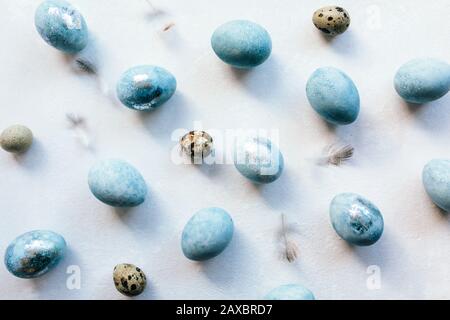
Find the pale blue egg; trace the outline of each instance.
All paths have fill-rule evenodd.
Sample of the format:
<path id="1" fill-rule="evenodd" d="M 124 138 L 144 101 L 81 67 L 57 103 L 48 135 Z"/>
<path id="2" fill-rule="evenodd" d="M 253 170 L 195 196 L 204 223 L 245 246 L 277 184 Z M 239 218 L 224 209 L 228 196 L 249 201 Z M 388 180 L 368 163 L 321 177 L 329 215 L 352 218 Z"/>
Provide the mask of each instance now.
<path id="1" fill-rule="evenodd" d="M 21 235 L 14 239 L 7 248 L 4 259 L 5 264 L 9 272 L 18 277 L 23 278 L 36 278 L 46 273 L 56 266 L 64 256 L 66 249 L 66 243 L 63 237 L 55 232 L 44 230 L 34 230 Z"/>
<path id="2" fill-rule="evenodd" d="M 265 300 L 316 300 L 313 294 L 310 290 L 303 286 L 298 284 L 288 284 L 286 285 L 282 285 L 272 290 L 265 296 Z"/>
<path id="3" fill-rule="evenodd" d="M 235 20 L 226 23 L 218 27 L 213 34 L 211 38 L 211 45 L 214 51 L 219 58 L 226 63 L 237 68 L 251 68 L 262 64 L 270 55 L 272 48 L 272 43 L 269 33 L 261 26 L 253 22 L 245 20 Z"/>
<path id="4" fill-rule="evenodd" d="M 193 215 L 187 223 L 182 233 L 181 247 L 184 254 L 188 259 L 199 261 L 210 259 L 218 255 L 227 247 L 231 240 L 233 235 L 234 229 L 233 221 L 231 217 L 224 209 L 213 207 L 200 210 Z"/>
<path id="5" fill-rule="evenodd" d="M 71 54 L 77 53 L 85 48 L 88 42 L 88 29 L 85 21 L 81 13 L 68 2 L 61 0 L 47 0 L 40 4 L 35 13 L 35 25 L 38 32 L 43 39 L 50 45 L 61 51 Z"/>
<path id="6" fill-rule="evenodd" d="M 358 194 L 352 193 L 341 193 L 334 197 L 330 205 L 330 218 L 334 229 L 341 238 L 354 245 L 366 246 L 374 244 L 382 235 L 384 224 L 383 218 L 378 208 L 371 202 Z"/>
<path id="7" fill-rule="evenodd" d="M 433 159 L 425 165 L 422 174 L 422 178 L 424 187 L 427 193 L 435 204 L 445 211 L 450 212 L 450 160 L 444 159 Z"/>
<path id="8" fill-rule="evenodd" d="M 144 202 L 147 192 L 147 187 L 144 179 L 137 169 L 125 161 L 117 159 L 108 159 L 97 163 L 89 170 L 88 181 L 89 187 L 94 196 L 99 200 L 109 205 L 116 207 L 134 207 Z"/>
<path id="9" fill-rule="evenodd" d="M 450 89 L 450 64 L 440 60 L 432 58 L 418 58 L 410 61 L 402 65 L 397 72 L 394 79 L 394 85 L 397 92 L 405 101 L 416 104 L 421 104 L 433 101 L 438 99 L 445 95 Z"/>
<path id="10" fill-rule="evenodd" d="M 306 86 L 306 94 L 310 104 L 313 108 L 323 119 L 332 124 L 337 125 L 345 125 L 354 122 L 358 116 L 360 108 L 360 97 L 357 89 L 351 78 L 339 69 L 332 67 L 323 67 L 314 71 L 308 80 Z"/>
<path id="11" fill-rule="evenodd" d="M 237 139 L 234 151 L 234 165 L 241 174 L 255 183 L 271 183 L 280 177 L 284 167 L 284 160 L 282 155 L 277 146 L 270 141 L 269 139 L 261 137 L 251 137 L 253 138 Z"/>
<path id="12" fill-rule="evenodd" d="M 158 107 L 170 99 L 176 90 L 177 83 L 175 78 L 170 72 L 163 68 L 149 65 L 139 65 L 131 68 L 125 72 L 123 74 L 117 84 L 116 90 L 119 100 L 127 107 L 135 110 L 142 111 L 150 110 Z"/>

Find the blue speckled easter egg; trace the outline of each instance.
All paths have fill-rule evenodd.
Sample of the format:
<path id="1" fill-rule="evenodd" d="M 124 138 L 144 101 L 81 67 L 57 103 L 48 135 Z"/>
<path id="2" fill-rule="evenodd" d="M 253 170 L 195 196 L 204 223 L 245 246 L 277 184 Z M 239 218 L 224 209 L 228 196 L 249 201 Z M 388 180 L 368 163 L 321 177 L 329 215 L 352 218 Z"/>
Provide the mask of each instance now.
<path id="1" fill-rule="evenodd" d="M 77 10 L 68 2 L 61 0 L 47 0 L 40 4 L 35 13 L 35 26 L 41 37 L 50 45 L 61 51 L 71 54 L 77 53 L 85 48 L 88 42 L 88 29 L 85 20 L 78 10 Z"/>
<path id="2" fill-rule="evenodd" d="M 357 88 L 351 79 L 345 73 L 338 69 L 333 67 L 323 67 L 314 71 L 314 72 L 307 81 L 306 92 L 309 102 L 315 111 L 325 120 L 332 124 L 339 125 L 345 125 L 354 122 L 358 116 L 360 108 L 360 100 Z"/>
<path id="3" fill-rule="evenodd" d="M 212 47 L 217 56 L 226 63 L 237 68 L 251 68 L 262 64 L 270 55 L 272 47 L 272 43 L 269 33 L 262 27 L 254 22 L 243 20 L 235 20 L 226 23 L 218 27 L 213 34 L 211 40 Z"/>
<path id="4" fill-rule="evenodd" d="M 301 285 L 297 284 L 286 284 L 288 285 L 283 285 L 276 288 L 272 290 L 265 296 L 265 300 L 315 300 L 313 293 L 308 289 Z"/>
<path id="5" fill-rule="evenodd" d="M 147 186 L 142 176 L 136 168 L 124 161 L 116 159 L 108 159 L 97 163 L 89 170 L 88 181 L 89 187 L 91 191 L 97 199 L 109 205 L 116 207 L 134 207 L 144 202 L 147 192 Z"/>
<path id="6" fill-rule="evenodd" d="M 450 89 L 450 64 L 440 60 L 431 58 L 418 58 L 410 61 L 402 65 L 397 72 L 394 79 L 394 85 L 397 92 L 405 101 L 417 104 L 421 104 L 433 101 L 445 95 Z"/>
<path id="7" fill-rule="evenodd" d="M 352 244 L 362 246 L 366 246 L 374 244 L 382 235 L 384 224 L 383 218 L 378 208 L 368 200 L 358 194 L 352 193 L 341 193 L 334 197 L 330 206 L 330 216 L 333 227 L 339 236 L 343 239 Z"/>
<path id="8" fill-rule="evenodd" d="M 143 111 L 150 110 L 158 107 L 170 99 L 176 90 L 177 83 L 175 77 L 168 71 L 160 67 L 148 65 L 141 65 L 128 69 L 121 77 L 116 88 L 118 99 L 127 107 L 136 110 Z"/>
<path id="9" fill-rule="evenodd" d="M 66 243 L 63 237 L 55 232 L 44 230 L 34 230 L 21 235 L 12 241 L 6 250 L 4 261 L 9 272 L 18 277 L 23 278 L 36 278 L 46 273 L 56 266 L 63 257 L 66 250 Z"/>
<path id="10" fill-rule="evenodd" d="M 450 212 L 450 160 L 444 159 L 433 159 L 425 165 L 422 174 L 422 178 L 424 187 L 427 193 L 435 204 L 445 211 Z"/>
<path id="11" fill-rule="evenodd" d="M 227 247 L 231 240 L 233 235 L 234 229 L 233 221 L 230 215 L 224 210 L 220 208 L 211 207 L 200 210 L 193 215 L 187 223 L 183 230 L 181 244 L 182 250 L 185 256 L 189 259 L 197 261 L 203 261 L 214 257 L 218 255 Z"/>
<path id="12" fill-rule="evenodd" d="M 241 174 L 255 183 L 271 183 L 280 177 L 284 167 L 284 160 L 282 155 L 277 146 L 272 143 L 269 139 L 261 137 L 252 137 L 254 138 L 237 139 L 234 154 L 234 165 Z"/>

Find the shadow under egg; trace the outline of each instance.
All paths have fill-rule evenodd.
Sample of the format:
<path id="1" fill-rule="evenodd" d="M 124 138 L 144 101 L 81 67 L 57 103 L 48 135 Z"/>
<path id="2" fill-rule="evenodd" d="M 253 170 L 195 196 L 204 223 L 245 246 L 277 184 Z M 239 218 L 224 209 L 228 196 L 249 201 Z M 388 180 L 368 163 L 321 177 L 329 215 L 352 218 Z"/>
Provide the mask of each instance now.
<path id="1" fill-rule="evenodd" d="M 258 275 L 254 273 L 256 267 L 253 262 L 259 260 L 254 256 L 255 254 L 248 245 L 243 235 L 240 231 L 235 229 L 232 240 L 226 249 L 217 256 L 208 260 L 200 262 L 193 262 L 199 265 L 201 271 L 210 281 L 221 287 L 227 287 L 234 284 L 238 284 L 241 280 L 243 276 L 247 278 L 254 276 L 257 281 Z"/>
<path id="2" fill-rule="evenodd" d="M 33 171 L 38 170 L 47 162 L 47 156 L 42 143 L 35 137 L 33 137 L 33 141 L 29 149 L 22 153 L 18 153 L 13 155 L 14 159 L 18 164 L 26 169 Z"/>
<path id="3" fill-rule="evenodd" d="M 450 125 L 450 94 L 447 95 L 437 100 L 422 104 L 418 104 L 410 103 L 405 101 L 399 97 L 400 102 L 405 108 L 409 113 L 412 116 L 417 120 L 422 127 L 429 131 L 433 133 L 439 133 L 446 134 Z"/>
<path id="4" fill-rule="evenodd" d="M 170 139 L 173 132 L 177 129 L 191 126 L 190 125 L 190 118 L 185 116 L 188 112 L 188 108 L 190 103 L 184 95 L 177 90 L 169 100 L 159 107 L 145 111 L 141 111 L 129 110 L 132 112 L 136 112 L 137 117 L 142 123 L 144 127 L 150 134 L 158 139 L 157 141 L 164 144 L 166 139 Z"/>
<path id="5" fill-rule="evenodd" d="M 165 214 L 158 204 L 158 200 L 153 192 L 149 188 L 145 201 L 141 204 L 135 207 L 112 207 L 113 212 L 122 223 L 134 231 L 133 233 L 138 239 L 140 233 L 148 235 L 154 235 L 160 230 L 157 228 L 165 223 L 163 222 Z"/>

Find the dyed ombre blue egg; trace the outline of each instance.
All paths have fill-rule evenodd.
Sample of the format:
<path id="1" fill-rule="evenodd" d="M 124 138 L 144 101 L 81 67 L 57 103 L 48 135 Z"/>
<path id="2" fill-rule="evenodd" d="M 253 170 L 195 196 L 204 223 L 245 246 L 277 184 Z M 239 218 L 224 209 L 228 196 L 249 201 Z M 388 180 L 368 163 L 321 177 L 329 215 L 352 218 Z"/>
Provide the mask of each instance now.
<path id="1" fill-rule="evenodd" d="M 66 248 L 66 243 L 63 237 L 55 232 L 44 230 L 34 230 L 21 235 L 12 241 L 6 250 L 4 261 L 9 272 L 18 277 L 23 278 L 36 278 L 46 273 L 58 264 L 65 254 Z"/>
<path id="2" fill-rule="evenodd" d="M 308 80 L 306 86 L 306 94 L 310 104 L 313 108 L 323 119 L 332 124 L 337 125 L 345 125 L 354 122 L 358 116 L 360 108 L 360 100 L 357 88 L 349 76 L 340 70 L 333 67 L 323 67 L 314 71 Z"/>
<path id="3" fill-rule="evenodd" d="M 235 20 L 226 23 L 218 27 L 213 34 L 211 40 L 211 45 L 215 53 L 221 60 L 230 65 L 237 68 L 251 68 L 262 64 L 270 55 L 272 48 L 272 43 L 269 33 L 262 27 L 254 22 L 243 20 Z"/>
<path id="4" fill-rule="evenodd" d="M 288 285 L 283 285 L 276 288 L 272 290 L 265 296 L 265 300 L 315 300 L 313 293 L 308 289 L 301 285 L 297 284 L 286 284 Z"/>
<path id="5" fill-rule="evenodd" d="M 127 107 L 135 110 L 144 111 L 153 109 L 158 107 L 170 99 L 176 90 L 177 83 L 175 77 L 168 71 L 160 67 L 148 65 L 142 65 L 140 66 L 136 66 L 124 72 L 119 81 L 116 88 L 117 95 L 120 101 Z"/>
<path id="6" fill-rule="evenodd" d="M 427 193 L 434 203 L 438 206 L 445 211 L 450 212 L 450 160 L 444 159 L 433 159 L 425 165 L 422 174 L 422 178 L 424 187 Z"/>
<path id="7" fill-rule="evenodd" d="M 35 25 L 37 30 L 40 35 L 48 44 L 65 53 L 74 54 L 84 49 L 88 42 L 88 29 L 85 21 L 81 13 L 77 10 L 68 2 L 61 0 L 47 0 L 40 4 L 35 13 Z"/>
<path id="8" fill-rule="evenodd" d="M 202 209 L 195 213 L 186 224 L 182 233 L 181 247 L 184 254 L 188 259 L 199 261 L 210 259 L 218 255 L 227 247 L 231 240 L 233 235 L 234 229 L 233 221 L 230 215 L 224 210 L 220 208 L 212 207 L 203 209 Z"/>
<path id="9" fill-rule="evenodd" d="M 330 206 L 330 216 L 333 227 L 339 236 L 343 239 L 352 244 L 362 246 L 366 246 L 374 244 L 382 235 L 384 224 L 383 218 L 378 208 L 371 202 L 358 194 L 352 193 L 341 193 L 334 197 Z"/>
<path id="10" fill-rule="evenodd" d="M 118 207 L 134 207 L 144 202 L 147 192 L 147 187 L 144 179 L 137 169 L 125 161 L 117 159 L 108 159 L 97 163 L 89 170 L 88 181 L 89 187 L 94 196 L 99 200 L 111 206 Z"/>
<path id="11" fill-rule="evenodd" d="M 254 138 L 242 139 L 237 139 L 234 154 L 234 165 L 241 174 L 255 183 L 271 183 L 280 177 L 284 167 L 284 160 L 282 155 L 277 146 L 272 143 L 269 139 L 261 137 L 252 137 Z"/>
<path id="12" fill-rule="evenodd" d="M 402 65 L 397 72 L 394 79 L 394 85 L 397 92 L 405 101 L 416 104 L 421 104 L 433 101 L 445 95 L 450 89 L 450 64 L 440 60 L 431 58 L 418 58 L 410 61 Z"/>

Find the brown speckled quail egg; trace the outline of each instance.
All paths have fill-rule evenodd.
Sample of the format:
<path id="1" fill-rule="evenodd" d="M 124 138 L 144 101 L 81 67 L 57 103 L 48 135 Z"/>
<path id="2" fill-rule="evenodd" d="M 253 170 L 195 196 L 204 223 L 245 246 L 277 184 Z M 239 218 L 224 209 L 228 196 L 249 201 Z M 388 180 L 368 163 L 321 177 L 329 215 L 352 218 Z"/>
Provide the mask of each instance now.
<path id="1" fill-rule="evenodd" d="M 315 26 L 325 34 L 330 36 L 334 36 L 342 33 L 346 31 L 350 24 L 350 16 L 348 12 L 344 8 L 337 6 L 327 6 L 319 9 L 314 12 L 313 17 L 313 22 Z"/>
<path id="2" fill-rule="evenodd" d="M 201 163 L 201 161 L 197 161 L 209 156 L 212 152 L 213 146 L 213 140 L 211 136 L 207 132 L 199 130 L 195 130 L 187 133 L 182 137 L 180 141 L 181 149 L 183 153 L 189 156 L 194 163 Z"/>
<path id="3" fill-rule="evenodd" d="M 113 273 L 113 278 L 116 289 L 121 293 L 127 296 L 136 296 L 142 293 L 146 286 L 146 277 L 143 271 L 139 268 L 132 264 L 123 263 L 115 266 Z"/>

